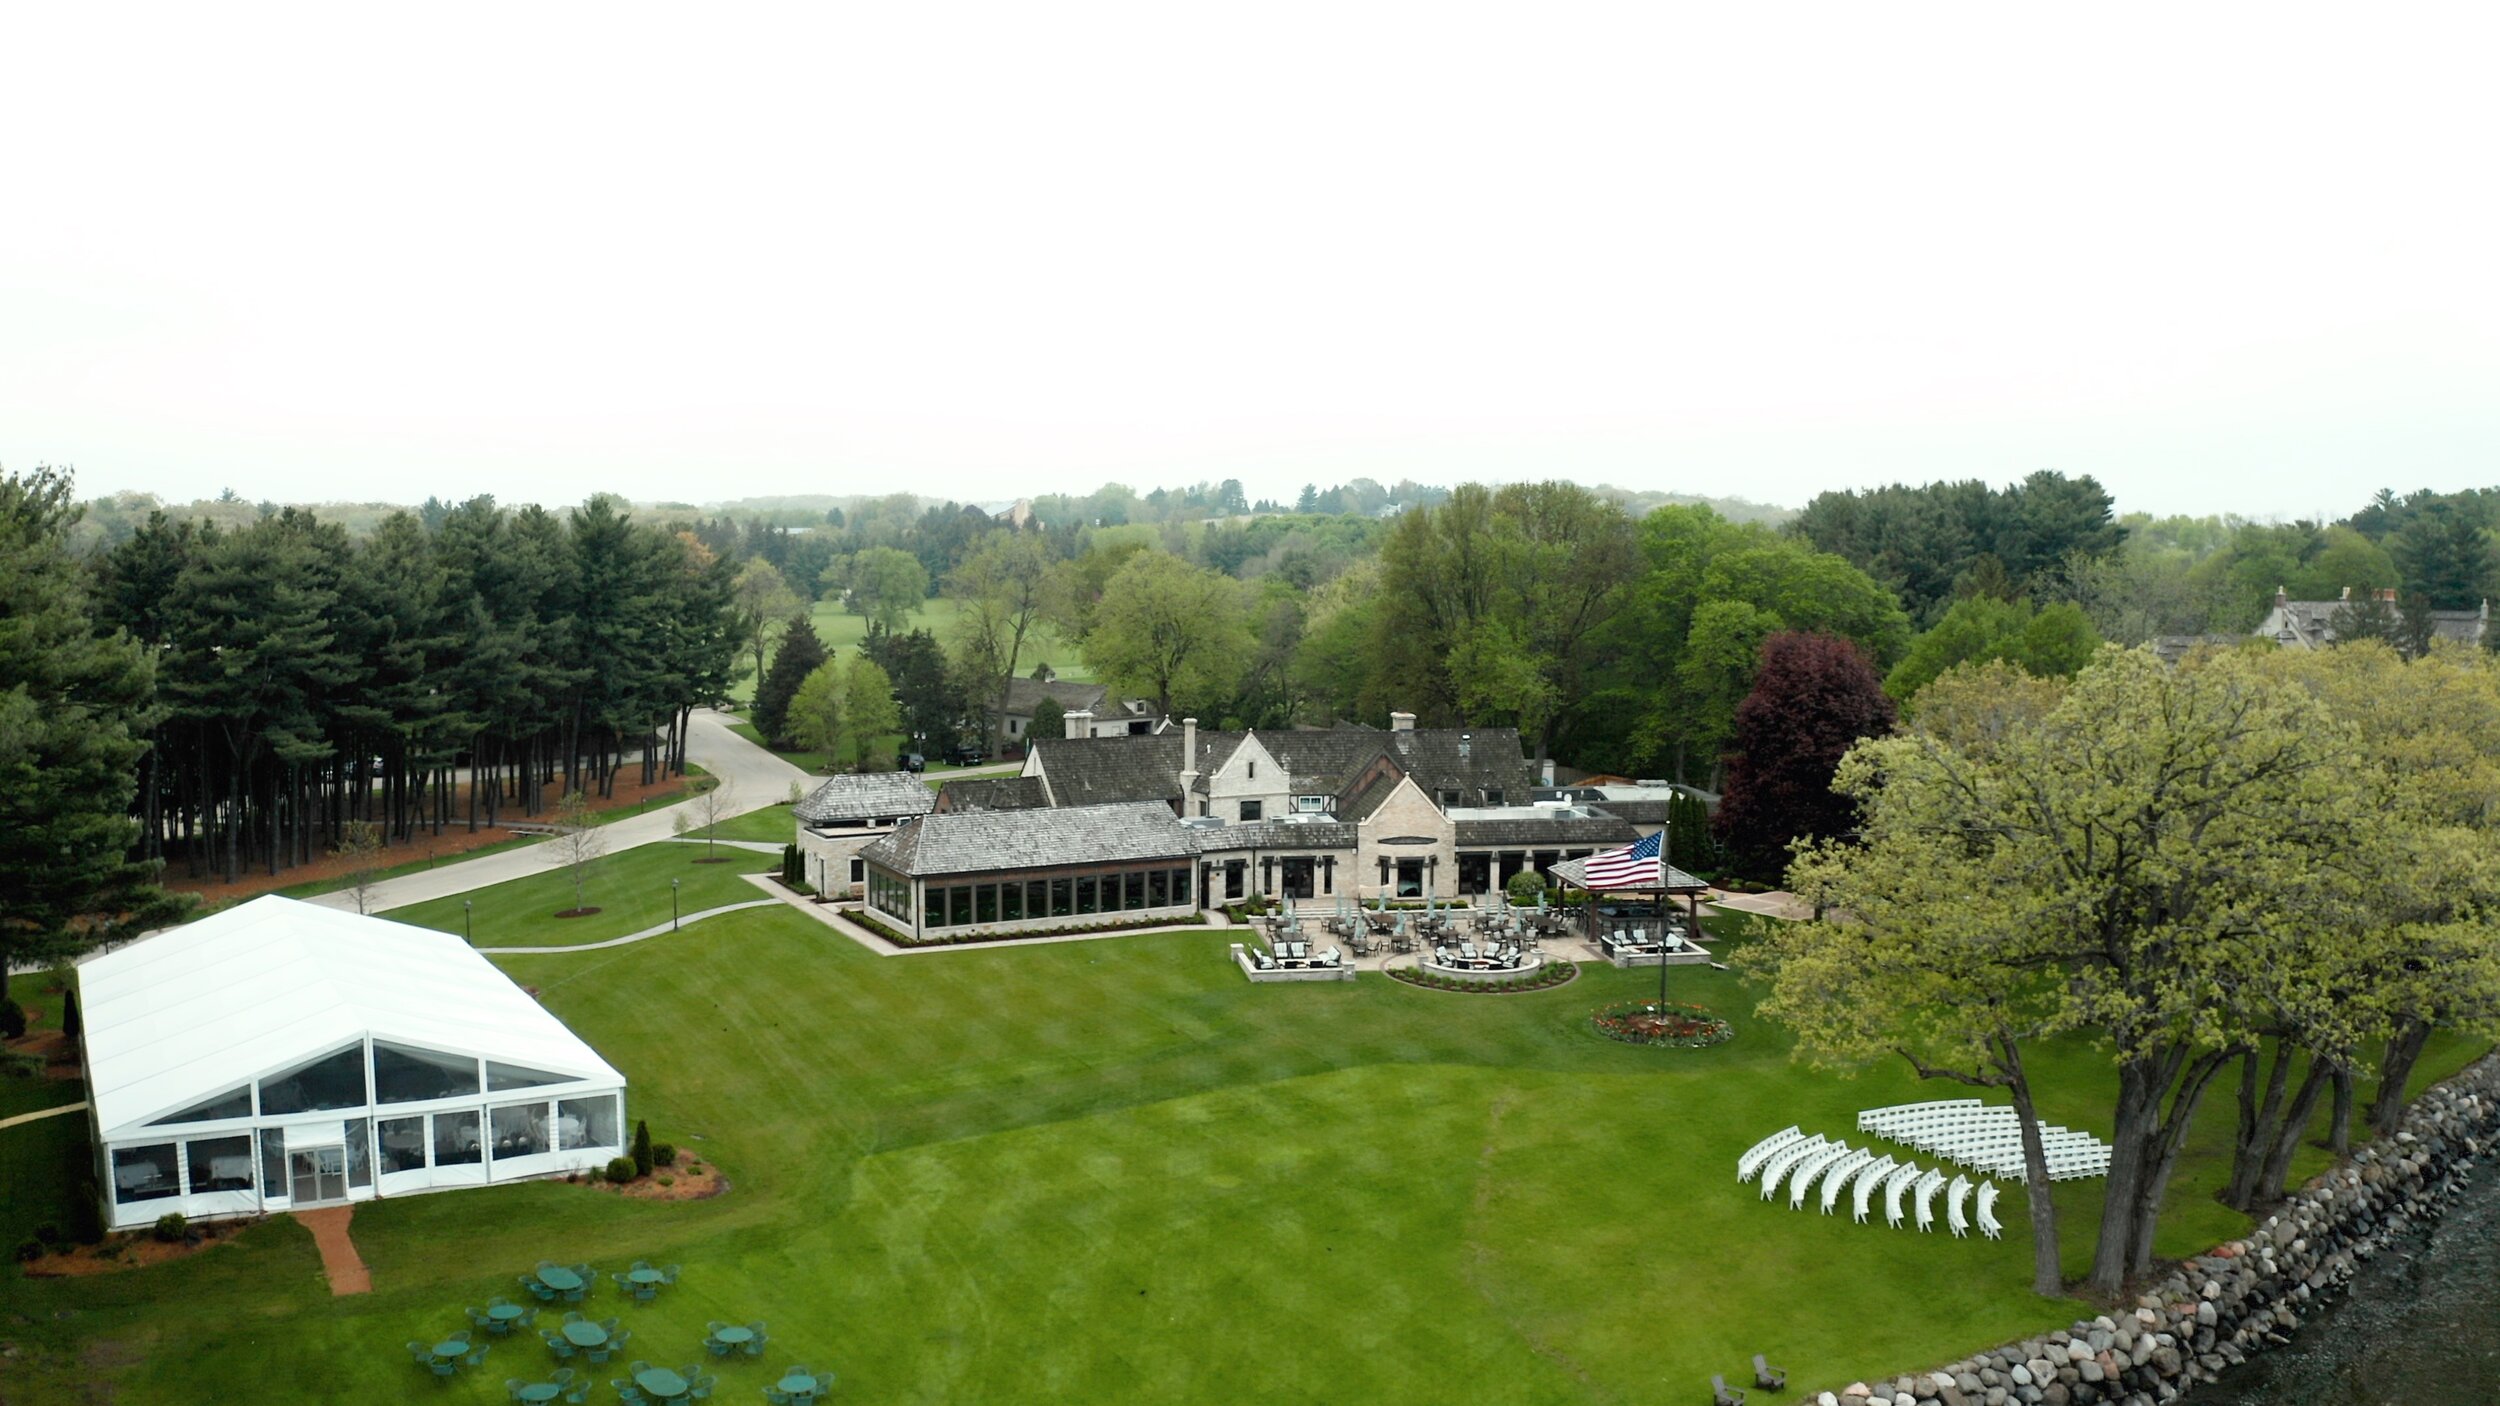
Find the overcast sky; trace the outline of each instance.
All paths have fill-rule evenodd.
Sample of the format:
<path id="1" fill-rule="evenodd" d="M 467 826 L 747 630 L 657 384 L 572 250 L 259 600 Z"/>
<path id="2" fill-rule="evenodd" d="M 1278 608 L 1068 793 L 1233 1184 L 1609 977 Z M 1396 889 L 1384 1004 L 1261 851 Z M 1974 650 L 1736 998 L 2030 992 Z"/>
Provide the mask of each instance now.
<path id="1" fill-rule="evenodd" d="M 902 491 L 976 499 L 1239 476 L 1257 497 L 1350 479 L 1566 478 L 1799 504 L 1822 488 L 2059 470 L 2097 475 L 2129 510 L 2342 515 L 2376 489 L 2500 484 L 2500 275 L 2493 20 L 2384 7 L 1836 6 L 1069 5 L 820 7 L 339 6 L 12 5 L 0 21 L 0 465 L 75 464 L 82 489 L 300 500 L 496 495 L 556 503 L 605 489 L 644 499 Z"/>

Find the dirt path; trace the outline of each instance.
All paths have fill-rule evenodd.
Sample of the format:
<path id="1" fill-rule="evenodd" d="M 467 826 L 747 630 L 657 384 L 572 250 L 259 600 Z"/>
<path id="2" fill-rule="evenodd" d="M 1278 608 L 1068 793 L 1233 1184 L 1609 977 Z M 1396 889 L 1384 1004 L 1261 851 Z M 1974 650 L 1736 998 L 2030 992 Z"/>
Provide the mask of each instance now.
<path id="1" fill-rule="evenodd" d="M 368 1293 L 372 1288 L 370 1273 L 349 1237 L 353 1206 L 342 1205 L 295 1212 L 296 1219 L 312 1232 L 319 1251 L 324 1270 L 334 1297 Z"/>

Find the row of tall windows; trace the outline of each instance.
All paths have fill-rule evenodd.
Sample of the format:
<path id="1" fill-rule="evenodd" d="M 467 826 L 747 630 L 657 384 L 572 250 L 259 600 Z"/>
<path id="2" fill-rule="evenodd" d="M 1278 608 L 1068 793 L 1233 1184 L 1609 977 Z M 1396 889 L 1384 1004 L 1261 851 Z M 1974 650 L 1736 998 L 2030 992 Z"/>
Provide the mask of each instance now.
<path id="1" fill-rule="evenodd" d="M 925 928 L 972 926 L 1042 919 L 1084 916 L 1189 905 L 1193 902 L 1191 869 L 1159 867 L 1019 881 L 927 886 Z M 899 916 L 908 916 L 908 886 Z M 879 876 L 872 875 L 872 896 Z"/>

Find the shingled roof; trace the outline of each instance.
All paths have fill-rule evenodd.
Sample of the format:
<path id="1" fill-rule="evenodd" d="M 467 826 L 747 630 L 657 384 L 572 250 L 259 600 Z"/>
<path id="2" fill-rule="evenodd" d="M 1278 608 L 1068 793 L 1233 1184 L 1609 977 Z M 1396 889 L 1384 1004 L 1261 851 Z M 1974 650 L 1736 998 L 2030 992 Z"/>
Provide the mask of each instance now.
<path id="1" fill-rule="evenodd" d="M 1259 743 L 1291 774 L 1291 791 L 1341 797 L 1378 758 L 1387 757 L 1432 797 L 1447 789 L 1461 792 L 1470 800 L 1490 790 L 1516 801 L 1528 797 L 1535 782 L 1515 728 L 1390 730 L 1346 728 L 1257 732 Z M 1034 740 L 1053 799 L 1063 806 L 1178 797 L 1182 735 L 1168 730 L 1158 736 Z M 1250 733 L 1200 730 L 1197 770 L 1202 787 Z"/>
<path id="2" fill-rule="evenodd" d="M 1011 681 L 1007 691 L 1005 712 L 1009 714 L 1030 717 L 1042 699 L 1046 697 L 1056 700 L 1066 711 L 1098 710 L 1107 695 L 1107 686 L 1100 683 L 1016 678 Z"/>
<path id="3" fill-rule="evenodd" d="M 1057 809 L 944 812 L 929 814 L 863 847 L 861 858 L 898 873 L 922 877 L 1169 859 L 1179 861 L 1195 858 L 1195 838 L 1161 802 L 1131 802 Z"/>
<path id="4" fill-rule="evenodd" d="M 946 812 L 1035 809 L 1048 805 L 1040 777 L 1020 776 L 954 778 L 944 781 L 939 789 L 936 809 Z"/>
<path id="5" fill-rule="evenodd" d="M 1358 827 L 1352 823 L 1271 821 L 1206 827 L 1194 831 L 1201 853 L 1253 850 L 1306 849 L 1349 849 L 1357 845 Z"/>
<path id="6" fill-rule="evenodd" d="M 1630 843 L 1642 837 L 1633 825 L 1613 815 L 1557 811 L 1543 816 L 1509 816 L 1494 818 L 1466 818 L 1463 813 L 1455 821 L 1455 842 L 1459 847 L 1482 846 L 1584 846 L 1613 847 Z"/>
<path id="7" fill-rule="evenodd" d="M 1153 800 L 1169 803 L 1177 799 L 1184 737 L 1179 731 L 1159 734 L 1072 739 L 1038 739 L 1033 743 L 1052 799 L 1061 807 Z M 1244 734 L 1201 731 L 1198 735 L 1201 775 L 1213 770 L 1214 762 L 1228 756 Z"/>
<path id="8" fill-rule="evenodd" d="M 891 772 L 833 776 L 797 804 L 793 813 L 801 823 L 817 825 L 906 817 L 928 813 L 933 808 L 935 795 L 914 772 Z"/>

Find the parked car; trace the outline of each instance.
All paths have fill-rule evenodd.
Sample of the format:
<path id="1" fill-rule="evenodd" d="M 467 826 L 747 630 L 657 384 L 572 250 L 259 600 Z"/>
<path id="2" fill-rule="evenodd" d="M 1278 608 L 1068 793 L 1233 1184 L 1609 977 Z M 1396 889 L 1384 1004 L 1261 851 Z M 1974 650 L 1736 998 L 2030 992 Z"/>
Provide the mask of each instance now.
<path id="1" fill-rule="evenodd" d="M 905 771 L 917 773 L 924 771 L 926 763 L 925 756 L 919 751 L 897 753 L 897 767 Z"/>
<path id="2" fill-rule="evenodd" d="M 983 749 L 976 744 L 957 744 L 949 749 L 946 755 L 947 763 L 956 766 L 971 766 L 980 764 L 985 760 Z"/>

